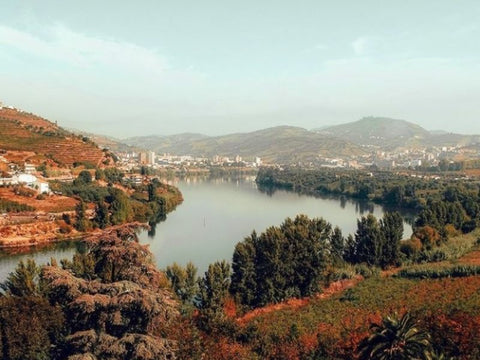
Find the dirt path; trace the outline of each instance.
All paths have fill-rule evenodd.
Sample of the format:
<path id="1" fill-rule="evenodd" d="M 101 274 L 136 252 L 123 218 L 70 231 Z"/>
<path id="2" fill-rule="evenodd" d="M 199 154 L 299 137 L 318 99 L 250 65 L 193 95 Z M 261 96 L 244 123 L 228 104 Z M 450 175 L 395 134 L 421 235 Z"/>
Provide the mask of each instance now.
<path id="1" fill-rule="evenodd" d="M 285 309 L 296 309 L 308 305 L 312 299 L 312 297 L 306 297 L 308 298 L 294 299 L 290 299 L 284 302 L 276 304 L 268 305 L 264 307 L 253 310 L 236 319 L 237 323 L 244 325 L 256 317 L 265 314 Z M 349 288 L 353 287 L 364 278 L 360 276 L 358 276 L 353 279 L 340 280 L 332 283 L 320 293 L 314 296 L 313 299 L 326 299 Z"/>

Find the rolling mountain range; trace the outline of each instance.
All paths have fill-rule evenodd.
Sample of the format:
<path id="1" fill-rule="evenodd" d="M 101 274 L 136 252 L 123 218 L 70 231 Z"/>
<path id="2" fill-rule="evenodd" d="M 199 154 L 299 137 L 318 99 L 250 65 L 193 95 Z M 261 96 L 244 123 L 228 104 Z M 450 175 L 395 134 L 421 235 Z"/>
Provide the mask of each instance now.
<path id="1" fill-rule="evenodd" d="M 287 163 L 308 162 L 316 160 L 320 157 L 348 159 L 371 153 L 375 149 L 389 151 L 430 147 L 457 146 L 480 148 L 480 136 L 449 133 L 439 130 L 430 132 L 420 126 L 407 121 L 381 117 L 367 117 L 354 122 L 308 130 L 300 127 L 286 126 L 279 126 L 251 132 L 214 136 L 192 133 L 186 133 L 167 136 L 153 135 L 135 137 L 119 140 L 111 137 L 75 131 L 70 132 L 41 117 L 13 109 L 2 108 L 0 112 L 0 149 L 23 151 L 30 151 L 61 164 L 70 165 L 74 162 L 87 162 L 96 165 L 105 160 L 105 154 L 96 145 L 116 151 L 151 150 L 161 154 L 192 155 L 198 157 L 212 157 L 216 155 L 232 157 L 239 155 L 246 159 L 259 157 L 268 162 Z"/>
<path id="2" fill-rule="evenodd" d="M 181 155 L 212 156 L 219 154 L 226 156 L 261 157 L 268 161 L 272 161 L 282 163 L 287 162 L 310 161 L 318 156 L 347 158 L 366 154 L 374 148 L 379 150 L 392 151 L 398 149 L 451 146 L 468 146 L 480 143 L 480 135 L 470 135 L 454 134 L 441 131 L 430 132 L 420 126 L 407 121 L 381 117 L 366 117 L 354 122 L 333 126 L 324 127 L 310 131 L 299 127 L 285 126 L 280 126 L 247 133 L 239 133 L 212 137 L 200 134 L 187 133 L 168 136 L 144 136 L 125 139 L 121 141 L 133 147 L 150 150 L 160 153 L 168 153 Z"/>
<path id="3" fill-rule="evenodd" d="M 344 140 L 327 136 L 298 127 L 286 126 L 280 126 L 247 133 L 239 133 L 213 137 L 197 134 L 184 134 L 169 136 L 154 136 L 130 138 L 122 141 L 132 146 L 147 148 L 158 153 L 169 153 L 182 155 L 186 154 L 211 157 L 218 154 L 231 157 L 238 155 L 245 157 L 253 157 L 257 156 L 268 161 L 272 161 L 281 163 L 288 162 L 311 161 L 321 155 L 325 157 L 341 156 L 346 157 L 360 155 L 366 152 L 359 146 Z"/>

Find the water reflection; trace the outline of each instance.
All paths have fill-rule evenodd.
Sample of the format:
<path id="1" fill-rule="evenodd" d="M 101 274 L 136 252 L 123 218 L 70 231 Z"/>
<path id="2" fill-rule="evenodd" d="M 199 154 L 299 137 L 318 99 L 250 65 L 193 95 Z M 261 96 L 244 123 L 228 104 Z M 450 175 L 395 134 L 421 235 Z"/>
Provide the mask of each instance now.
<path id="1" fill-rule="evenodd" d="M 139 237 L 141 242 L 149 245 L 155 257 L 158 266 L 162 268 L 174 262 L 185 264 L 192 260 L 198 267 L 201 274 L 213 261 L 224 259 L 230 261 L 235 244 L 242 240 L 254 230 L 258 233 L 273 225 L 278 225 L 288 217 L 293 217 L 301 213 L 313 217 L 322 217 L 335 226 L 339 226 L 344 235 L 355 232 L 358 218 L 368 213 L 372 213 L 379 219 L 386 209 L 373 203 L 349 199 L 344 196 L 312 196 L 281 190 L 258 188 L 255 182 L 255 176 L 213 178 L 206 176 L 192 176 L 181 179 L 170 177 L 163 181 L 179 187 L 183 194 L 185 201 L 166 217 L 159 217 L 151 222 L 150 230 L 139 230 Z M 84 245 L 80 242 L 63 242 L 45 247 L 33 249 L 33 253 L 0 253 L 0 282 L 10 273 L 21 259 L 32 258 L 39 264 L 46 264 L 53 256 L 58 260 L 70 257 Z M 404 210 L 402 214 L 409 224 L 412 220 L 414 215 Z M 411 235 L 411 227 L 405 226 L 404 238 Z"/>
<path id="2" fill-rule="evenodd" d="M 65 259 L 71 259 L 74 253 L 83 249 L 85 245 L 82 241 L 64 241 L 59 243 L 40 246 L 23 248 L 9 249 L 0 251 L 0 281 L 3 281 L 7 277 L 10 272 L 14 270 L 20 260 L 24 261 L 29 258 L 34 259 L 38 265 L 42 265 L 50 262 L 53 257 L 58 261 Z"/>
<path id="3" fill-rule="evenodd" d="M 341 228 L 344 235 L 355 232 L 358 218 L 372 212 L 379 219 L 384 213 L 382 207 L 371 202 L 352 200 L 345 197 L 325 196 L 314 197 L 287 191 L 268 188 L 257 188 L 254 176 L 246 177 L 211 178 L 201 177 L 178 179 L 170 179 L 170 184 L 178 186 L 184 195 L 184 202 L 173 212 L 167 215 L 169 220 L 156 224 L 155 233 L 141 232 L 140 237 L 141 242 L 148 244 L 154 255 L 158 266 L 162 268 L 175 261 L 183 264 L 192 260 L 199 268 L 200 272 L 206 269 L 209 263 L 223 259 L 230 261 L 235 244 L 242 240 L 254 230 L 258 233 L 273 225 L 278 225 L 288 217 L 293 217 L 301 213 L 314 217 L 323 217 L 333 225 Z M 412 229 L 406 225 L 404 236 L 409 237 Z"/>

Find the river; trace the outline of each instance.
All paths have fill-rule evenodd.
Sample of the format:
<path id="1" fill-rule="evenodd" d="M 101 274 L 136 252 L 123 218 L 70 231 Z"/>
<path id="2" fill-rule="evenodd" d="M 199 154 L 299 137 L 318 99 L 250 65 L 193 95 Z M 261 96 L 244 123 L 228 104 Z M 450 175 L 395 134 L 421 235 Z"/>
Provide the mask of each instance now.
<path id="1" fill-rule="evenodd" d="M 218 179 L 192 178 L 170 183 L 179 187 L 183 194 L 184 202 L 168 215 L 166 221 L 157 224 L 154 233 L 145 231 L 140 232 L 139 237 L 141 242 L 149 245 L 158 266 L 163 268 L 174 262 L 184 265 L 191 260 L 199 269 L 202 274 L 211 262 L 222 259 L 231 260 L 235 244 L 242 240 L 254 230 L 260 233 L 270 226 L 279 224 L 287 217 L 292 217 L 301 213 L 313 217 L 323 217 L 333 225 L 339 225 L 344 235 L 355 232 L 357 218 L 370 212 L 378 218 L 383 215 L 382 207 L 371 203 L 367 204 L 349 200 L 330 198 L 318 198 L 280 190 L 270 193 L 258 191 L 253 176 L 236 179 Z M 76 244 L 63 244 L 28 254 L 8 255 L 4 254 L 0 255 L 0 281 L 4 280 L 8 273 L 14 269 L 19 260 L 32 257 L 39 263 L 46 263 L 52 256 L 58 259 L 70 258 L 76 249 Z M 411 227 L 405 223 L 405 238 L 411 234 Z"/>

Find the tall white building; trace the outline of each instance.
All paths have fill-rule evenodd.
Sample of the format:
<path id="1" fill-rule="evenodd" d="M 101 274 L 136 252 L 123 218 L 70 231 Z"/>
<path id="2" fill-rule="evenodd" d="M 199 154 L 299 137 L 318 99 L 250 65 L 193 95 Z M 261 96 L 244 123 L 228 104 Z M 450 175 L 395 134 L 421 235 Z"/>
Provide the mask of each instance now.
<path id="1" fill-rule="evenodd" d="M 155 165 L 155 152 L 151 151 L 150 150 L 147 154 L 147 164 L 153 165 L 154 163 Z"/>

